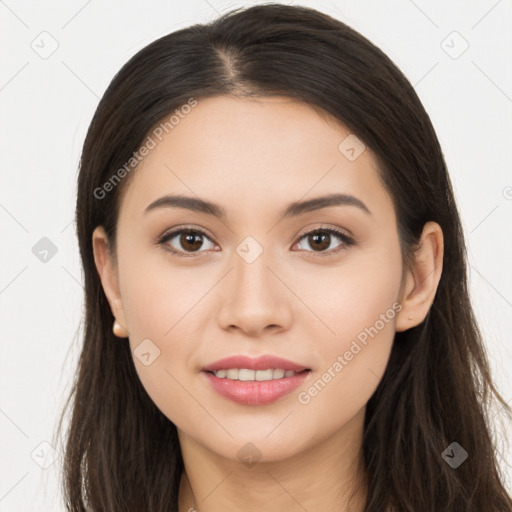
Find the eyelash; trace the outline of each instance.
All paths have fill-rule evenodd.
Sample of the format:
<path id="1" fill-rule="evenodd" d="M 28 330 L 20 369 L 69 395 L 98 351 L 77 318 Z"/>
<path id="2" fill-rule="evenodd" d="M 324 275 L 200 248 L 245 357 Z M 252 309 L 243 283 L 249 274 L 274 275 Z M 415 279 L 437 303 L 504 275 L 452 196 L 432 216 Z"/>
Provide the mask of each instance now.
<path id="1" fill-rule="evenodd" d="M 342 231 L 332 228 L 318 228 L 305 233 L 299 238 L 299 242 L 304 238 L 312 235 L 326 233 L 338 237 L 343 243 L 337 248 L 333 250 L 320 252 L 316 251 L 305 251 L 308 252 L 312 252 L 314 257 L 324 257 L 333 256 L 350 247 L 356 245 L 356 242 Z M 163 235 L 157 242 L 158 245 L 162 245 L 165 250 L 179 257 L 195 257 L 195 253 L 188 253 L 174 249 L 174 248 L 167 244 L 167 242 L 176 236 L 183 233 L 192 234 L 199 234 L 211 240 L 209 236 L 202 230 L 198 228 L 179 228 Z"/>

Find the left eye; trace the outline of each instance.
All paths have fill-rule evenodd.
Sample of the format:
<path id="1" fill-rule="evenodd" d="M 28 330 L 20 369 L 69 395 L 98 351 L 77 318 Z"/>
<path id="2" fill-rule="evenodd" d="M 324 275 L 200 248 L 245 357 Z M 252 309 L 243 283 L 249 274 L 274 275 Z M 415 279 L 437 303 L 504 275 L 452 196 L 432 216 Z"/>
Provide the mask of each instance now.
<path id="1" fill-rule="evenodd" d="M 330 254 L 335 254 L 344 249 L 354 244 L 353 240 L 342 232 L 335 229 L 320 228 L 304 234 L 299 240 L 307 239 L 309 246 L 317 248 L 313 252 L 321 253 L 314 256 L 326 256 Z M 332 238 L 337 238 L 343 242 L 334 249 L 328 252 L 328 254 L 323 254 L 331 245 Z"/>
<path id="2" fill-rule="evenodd" d="M 215 245 L 208 236 L 202 230 L 196 229 L 183 228 L 164 235 L 157 243 L 164 245 L 167 250 L 179 257 L 186 256 L 193 256 L 192 252 L 204 252 L 198 250 L 202 248 L 203 243 L 202 239 L 205 238 L 214 246 Z M 354 245 L 354 241 L 344 233 L 335 229 L 320 228 L 306 233 L 301 236 L 299 240 L 307 239 L 308 243 L 315 250 L 306 252 L 320 253 L 313 256 L 326 256 L 337 253 L 342 250 Z M 331 245 L 332 237 L 337 238 L 342 241 L 335 250 L 326 251 Z M 176 247 L 171 243 L 176 238 L 181 247 Z M 301 244 L 299 243 L 294 244 L 294 247 Z"/>

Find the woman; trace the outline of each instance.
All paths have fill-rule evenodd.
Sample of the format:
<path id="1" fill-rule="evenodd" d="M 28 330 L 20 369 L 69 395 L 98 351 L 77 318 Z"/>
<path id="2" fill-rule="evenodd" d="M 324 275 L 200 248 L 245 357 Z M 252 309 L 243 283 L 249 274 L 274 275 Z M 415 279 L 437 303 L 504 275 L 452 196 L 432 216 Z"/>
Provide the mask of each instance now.
<path id="1" fill-rule="evenodd" d="M 77 229 L 85 276 L 85 335 L 76 381 L 67 405 L 73 403 L 64 464 L 64 486 L 68 510 L 121 511 L 270 511 L 287 509 L 369 512 L 512 511 L 512 502 L 501 481 L 486 411 L 493 400 L 508 408 L 493 385 L 482 341 L 469 300 L 463 233 L 443 155 L 428 116 L 409 82 L 385 54 L 345 24 L 313 9 L 271 4 L 232 11 L 211 23 L 189 27 L 164 36 L 137 53 L 115 77 L 100 102 L 85 140 L 78 183 Z"/>

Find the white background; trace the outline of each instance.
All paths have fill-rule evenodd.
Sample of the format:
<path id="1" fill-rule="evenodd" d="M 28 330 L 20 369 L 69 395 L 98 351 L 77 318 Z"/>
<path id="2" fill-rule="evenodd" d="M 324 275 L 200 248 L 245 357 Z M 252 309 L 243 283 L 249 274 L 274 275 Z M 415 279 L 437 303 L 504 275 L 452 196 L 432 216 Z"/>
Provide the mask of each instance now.
<path id="1" fill-rule="evenodd" d="M 62 448 L 39 443 L 51 443 L 53 432 L 73 375 L 81 341 L 78 329 L 82 314 L 81 270 L 73 223 L 78 162 L 86 130 L 100 98 L 116 72 L 133 54 L 160 36 L 194 23 L 205 22 L 232 8 L 261 2 L 230 2 L 219 0 L 176 2 L 108 1 L 31 2 L 0 0 L 0 99 L 2 110 L 0 121 L 0 220 L 1 224 L 0 306 L 1 310 L 0 397 L 0 512 L 65 510 L 61 502 L 58 460 L 44 470 L 36 461 L 52 462 L 52 455 L 60 456 Z M 511 172 L 512 110 L 512 0 L 458 1 L 425 0 L 353 1 L 304 1 L 299 4 L 317 8 L 351 25 L 387 53 L 411 81 L 431 118 L 442 145 L 455 190 L 468 244 L 472 299 L 484 333 L 497 386 L 507 400 L 512 403 L 512 346 L 510 336 L 512 325 L 512 176 Z M 32 248 L 42 237 L 50 238 L 58 252 L 44 264 L 32 253 Z M 32 47 L 51 48 L 53 38 L 59 48 L 45 60 Z M 463 50 L 466 41 L 469 46 L 458 58 L 451 58 Z M 512 473 L 506 466 L 509 489 Z M 501 453 L 510 461 L 510 451 Z"/>

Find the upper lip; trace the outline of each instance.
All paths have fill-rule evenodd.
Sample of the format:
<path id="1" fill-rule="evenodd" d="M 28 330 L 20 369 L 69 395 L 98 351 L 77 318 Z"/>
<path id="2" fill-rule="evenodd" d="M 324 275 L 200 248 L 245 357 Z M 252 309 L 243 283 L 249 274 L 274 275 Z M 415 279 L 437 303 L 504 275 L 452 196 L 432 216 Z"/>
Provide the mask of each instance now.
<path id="1" fill-rule="evenodd" d="M 298 372 L 308 369 L 307 367 L 303 366 L 282 358 L 270 355 L 263 355 L 256 358 L 241 355 L 237 355 L 221 359 L 202 368 L 203 371 L 209 371 L 211 372 L 223 369 L 248 369 L 255 370 L 278 369 L 290 370 Z"/>

